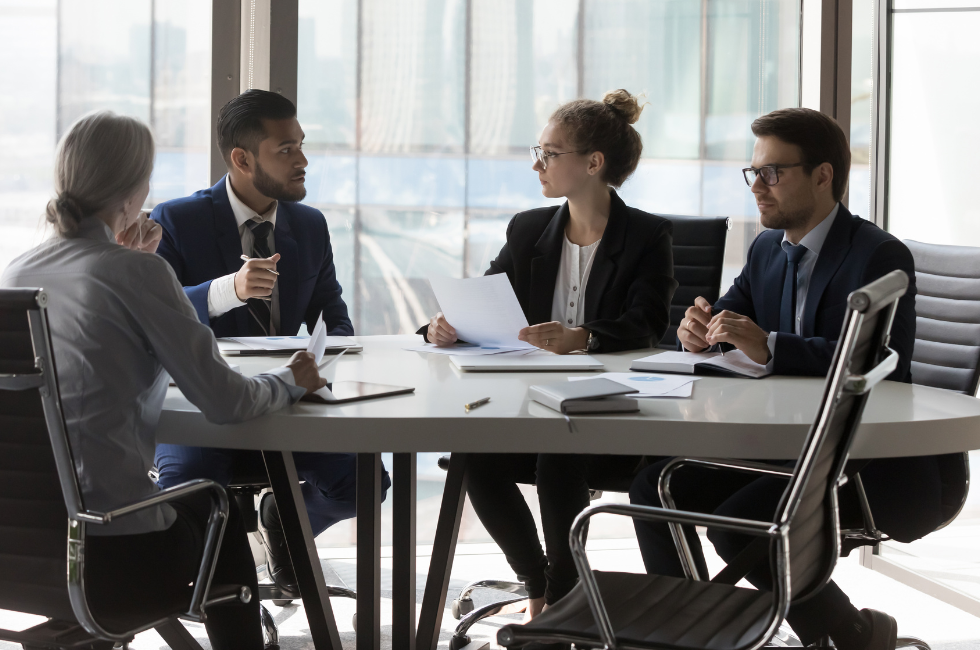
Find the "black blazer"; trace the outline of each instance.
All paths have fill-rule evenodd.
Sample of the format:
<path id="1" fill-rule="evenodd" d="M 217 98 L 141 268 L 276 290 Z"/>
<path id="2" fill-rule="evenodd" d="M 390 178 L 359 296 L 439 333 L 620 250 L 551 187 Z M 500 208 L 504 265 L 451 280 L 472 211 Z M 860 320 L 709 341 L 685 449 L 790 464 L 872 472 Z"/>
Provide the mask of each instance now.
<path id="1" fill-rule="evenodd" d="M 652 347 L 660 341 L 668 327 L 670 302 L 678 283 L 673 279 L 672 225 L 669 220 L 627 206 L 615 191 L 611 191 L 610 216 L 600 244 L 596 252 L 585 293 L 585 322 L 581 325 L 593 332 L 598 341 L 598 352 L 607 352 Z M 555 286 L 559 271 L 565 228 L 569 218 L 568 202 L 562 205 L 531 210 L 516 214 L 508 225 L 505 244 L 484 275 L 506 273 L 530 325 L 550 322 Z M 425 337 L 427 325 L 418 331 Z"/>
<path id="2" fill-rule="evenodd" d="M 900 357 L 897 369 L 888 379 L 911 383 L 910 367 L 915 335 L 915 298 L 916 292 L 914 262 L 909 250 L 901 241 L 870 222 L 853 215 L 841 204 L 812 272 L 802 318 L 802 335 L 779 333 L 775 339 L 774 374 L 822 376 L 827 374 L 840 335 L 849 293 L 897 269 L 904 271 L 909 277 L 909 291 L 900 299 L 892 329 L 890 346 Z M 729 291 L 714 304 L 715 311 L 729 310 L 750 318 L 766 331 L 778 330 L 786 257 L 780 246 L 784 230 L 768 230 L 759 235 L 750 247 L 746 264 Z"/>

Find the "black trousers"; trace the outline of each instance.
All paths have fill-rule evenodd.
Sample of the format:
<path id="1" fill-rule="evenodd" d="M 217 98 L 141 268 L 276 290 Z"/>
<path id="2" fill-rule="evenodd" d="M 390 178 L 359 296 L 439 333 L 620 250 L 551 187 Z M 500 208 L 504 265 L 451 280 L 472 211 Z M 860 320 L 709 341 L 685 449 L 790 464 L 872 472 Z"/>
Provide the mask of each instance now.
<path id="1" fill-rule="evenodd" d="M 122 621 L 146 617 L 146 612 L 187 605 L 200 564 L 206 525 L 210 509 L 210 498 L 203 494 L 196 494 L 172 504 L 178 516 L 167 530 L 133 535 L 105 536 L 88 536 L 86 544 L 86 589 L 93 614 L 98 621 Z M 212 584 L 233 584 L 250 587 L 253 597 L 249 604 L 238 603 L 211 607 L 206 612 L 206 628 L 213 650 L 262 650 L 264 644 L 260 624 L 256 573 L 243 521 L 232 499 L 229 518 L 220 548 Z"/>
<path id="2" fill-rule="evenodd" d="M 909 542 L 931 532 L 941 519 L 941 493 L 937 466 L 933 474 L 918 458 L 872 461 L 860 470 L 878 528 L 896 538 Z M 677 470 L 671 479 L 671 492 L 678 508 L 726 516 L 771 521 L 787 484 L 786 480 L 749 474 L 690 467 Z M 858 613 L 846 594 L 832 581 L 810 598 L 791 606 L 787 619 L 805 646 L 830 633 L 834 625 Z M 685 576 L 668 525 L 634 519 L 634 526 L 647 573 L 678 577 Z M 635 479 L 630 494 L 630 502 L 642 505 L 661 506 L 657 485 L 662 470 L 669 458 L 644 468 Z M 708 537 L 724 561 L 731 561 L 754 537 L 708 529 Z M 860 526 L 861 514 L 852 482 L 839 491 L 839 510 L 842 527 Z M 758 589 L 772 589 L 772 580 L 768 561 L 746 577 Z M 699 539 L 695 531 L 686 529 L 689 544 L 702 575 L 708 575 Z"/>
<path id="3" fill-rule="evenodd" d="M 637 456 L 563 454 L 469 454 L 468 459 L 468 494 L 475 511 L 488 532 L 504 553 L 511 567 L 524 583 L 531 598 L 545 597 L 547 603 L 552 604 L 569 592 L 576 584 L 577 574 L 568 542 L 569 533 L 574 519 L 589 503 L 589 486 L 632 475 L 640 460 Z M 532 514 L 518 487 L 517 483 L 534 484 L 537 488 L 547 555 L 542 549 Z"/>

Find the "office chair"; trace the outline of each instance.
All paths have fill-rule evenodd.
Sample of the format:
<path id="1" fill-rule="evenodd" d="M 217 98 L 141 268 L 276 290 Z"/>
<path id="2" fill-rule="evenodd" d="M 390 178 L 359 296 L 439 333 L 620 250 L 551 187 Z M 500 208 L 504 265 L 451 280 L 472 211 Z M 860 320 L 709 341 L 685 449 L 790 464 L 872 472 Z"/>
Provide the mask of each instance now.
<path id="1" fill-rule="evenodd" d="M 704 217 L 673 215 L 658 215 L 669 219 L 673 225 L 672 248 L 675 278 L 679 284 L 671 300 L 670 313 L 670 325 L 657 347 L 672 350 L 676 349 L 676 330 L 686 311 L 698 296 L 702 296 L 712 304 L 719 299 L 727 235 L 731 228 L 731 219 L 727 217 Z"/>
<path id="2" fill-rule="evenodd" d="M 670 326 L 657 347 L 676 350 L 676 330 L 686 311 L 700 295 L 713 304 L 719 297 L 727 235 L 731 228 L 731 219 L 727 217 L 706 217 L 671 215 L 659 215 L 671 220 L 673 227 L 672 248 L 675 280 L 679 283 L 670 303 Z M 519 611 L 526 596 L 522 583 L 493 579 L 475 581 L 465 586 L 451 605 L 451 614 L 458 620 L 467 615 L 457 628 L 451 644 L 451 650 L 457 650 L 468 643 L 467 630 L 478 621 L 491 616 Z M 474 590 L 484 588 L 511 593 L 517 597 L 501 603 L 490 604 L 471 616 L 475 606 L 471 597 Z M 647 464 L 642 461 L 631 475 L 610 479 L 608 483 L 592 485 L 592 498 L 597 499 L 604 492 L 628 492 L 635 474 Z M 448 469 L 449 457 L 439 459 L 439 466 L 444 470 Z"/>
<path id="3" fill-rule="evenodd" d="M 23 631 L 0 630 L 0 639 L 22 644 L 25 649 L 109 650 L 116 644 L 128 644 L 137 633 L 154 627 L 173 649 L 200 650 L 200 646 L 177 619 L 202 620 L 207 609 L 215 604 L 248 603 L 253 595 L 246 586 L 211 584 L 218 548 L 228 515 L 228 501 L 224 488 L 208 480 L 189 481 L 104 514 L 85 508 L 65 427 L 46 311 L 47 295 L 40 289 L 0 289 L 0 447 L 0 524 L 5 532 L 0 537 L 0 608 L 49 617 L 47 621 Z M 137 614 L 120 614 L 98 620 L 91 611 L 86 590 L 85 546 L 87 529 L 198 492 L 208 492 L 212 505 L 199 572 L 191 594 L 164 606 L 148 607 Z"/>
<path id="4" fill-rule="evenodd" d="M 659 488 L 665 507 L 611 504 L 590 506 L 577 517 L 569 537 L 580 580 L 570 594 L 525 625 L 506 625 L 497 633 L 498 644 L 511 649 L 531 643 L 572 643 L 581 648 L 703 648 L 713 650 L 758 650 L 773 638 L 793 602 L 805 601 L 830 580 L 840 551 L 840 533 L 837 515 L 837 489 L 844 481 L 848 452 L 872 388 L 896 368 L 899 356 L 888 348 L 889 334 L 899 298 L 907 291 L 908 278 L 902 271 L 895 271 L 850 294 L 843 329 L 825 384 L 820 406 L 795 467 L 740 461 L 691 458 L 677 458 L 668 464 L 661 476 Z M 585 550 L 586 523 L 600 512 L 669 523 L 686 578 L 591 570 Z M 773 521 L 760 521 L 677 510 L 670 491 L 671 475 L 686 465 L 787 479 L 787 485 Z M 741 588 L 734 582 L 701 576 L 682 527 L 696 524 L 765 539 L 774 582 L 771 591 Z"/>

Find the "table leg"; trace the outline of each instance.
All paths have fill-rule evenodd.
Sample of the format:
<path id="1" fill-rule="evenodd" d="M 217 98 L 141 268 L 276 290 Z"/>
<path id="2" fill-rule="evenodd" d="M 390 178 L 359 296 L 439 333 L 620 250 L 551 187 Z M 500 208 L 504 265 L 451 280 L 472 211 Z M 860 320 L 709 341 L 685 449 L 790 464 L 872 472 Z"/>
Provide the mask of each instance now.
<path id="1" fill-rule="evenodd" d="M 380 453 L 358 453 L 357 458 L 357 493 L 356 497 L 357 559 L 356 571 L 357 579 L 357 605 L 356 650 L 380 650 L 380 535 L 382 466 Z"/>
<path id="2" fill-rule="evenodd" d="M 466 469 L 466 454 L 453 453 L 451 457 L 442 501 L 441 505 L 422 605 L 417 635 L 416 650 L 437 650 L 439 635 L 449 584 L 462 512 L 465 501 L 467 476 Z"/>
<path id="3" fill-rule="evenodd" d="M 327 592 L 325 582 L 300 486 L 292 453 L 262 451 L 270 482 L 276 497 L 276 501 L 287 544 L 303 602 L 314 645 L 317 650 L 342 650 L 342 646 Z"/>
<path id="4" fill-rule="evenodd" d="M 392 591 L 393 607 L 392 642 L 393 650 L 415 650 L 416 644 L 416 489 L 417 453 L 395 453 L 393 457 L 393 558 Z"/>

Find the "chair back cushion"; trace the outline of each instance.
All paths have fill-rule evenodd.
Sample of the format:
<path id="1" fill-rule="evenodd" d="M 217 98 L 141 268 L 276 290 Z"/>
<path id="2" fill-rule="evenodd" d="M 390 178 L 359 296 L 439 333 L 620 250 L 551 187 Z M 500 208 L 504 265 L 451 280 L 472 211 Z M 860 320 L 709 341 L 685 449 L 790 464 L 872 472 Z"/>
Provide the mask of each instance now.
<path id="1" fill-rule="evenodd" d="M 839 527 L 837 523 L 837 484 L 870 392 L 861 394 L 844 389 L 844 381 L 848 375 L 863 375 L 874 368 L 886 354 L 885 342 L 891 323 L 892 306 L 907 290 L 908 278 L 902 271 L 895 271 L 852 293 L 839 342 L 825 385 L 821 403 L 777 516 L 777 521 L 789 520 L 789 564 L 793 598 L 805 597 L 822 587 L 830 577 L 839 553 Z"/>
<path id="2" fill-rule="evenodd" d="M 0 390 L 0 608 L 75 621 L 67 591 L 67 530 L 68 518 L 38 389 L 19 390 Z M 21 374 L 35 372 L 33 347 L 27 313 L 34 301 L 25 297 L 35 292 L 22 290 L 0 290 L 0 374 Z"/>
<path id="3" fill-rule="evenodd" d="M 980 248 L 929 244 L 906 240 L 905 242 L 914 257 L 917 290 L 916 301 L 916 336 L 912 364 L 912 378 L 914 383 L 974 394 L 978 386 L 980 362 Z"/>
<path id="4" fill-rule="evenodd" d="M 674 273 L 678 286 L 673 295 L 670 310 L 670 324 L 658 347 L 672 350 L 676 348 L 676 330 L 687 308 L 693 305 L 695 298 L 703 295 L 712 305 L 719 297 L 726 241 L 729 228 L 729 219 L 725 217 L 700 217 L 673 215 L 658 215 L 670 220 L 673 225 L 673 240 L 672 247 L 674 266 Z"/>

